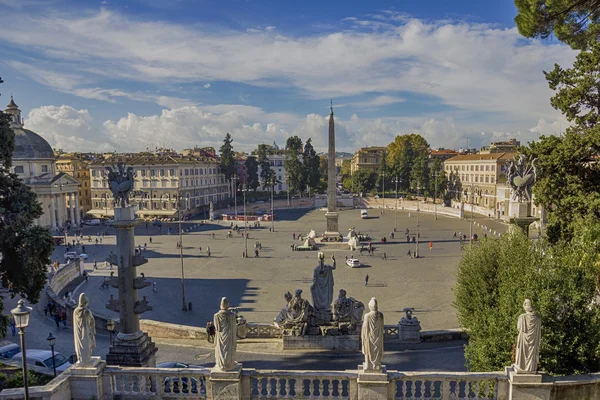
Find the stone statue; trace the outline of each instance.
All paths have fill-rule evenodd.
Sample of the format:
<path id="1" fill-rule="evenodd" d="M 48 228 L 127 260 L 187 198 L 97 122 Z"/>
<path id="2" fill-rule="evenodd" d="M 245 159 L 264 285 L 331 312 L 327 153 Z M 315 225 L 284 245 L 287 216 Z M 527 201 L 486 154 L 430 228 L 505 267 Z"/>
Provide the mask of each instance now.
<path id="1" fill-rule="evenodd" d="M 526 156 L 524 154 L 520 154 L 517 159 L 507 162 L 507 182 L 511 189 L 511 193 L 513 200 L 531 202 L 531 190 L 537 178 L 537 172 L 535 164 L 537 162 L 537 158 L 527 162 Z"/>
<path id="2" fill-rule="evenodd" d="M 307 323 L 309 318 L 312 314 L 313 308 L 306 299 L 301 298 L 302 289 L 297 289 L 293 298 L 289 290 L 284 296 L 287 303 L 285 308 L 284 306 L 275 320 L 275 325 L 283 329 L 285 334 L 297 336 L 301 336 L 306 333 Z"/>
<path id="3" fill-rule="evenodd" d="M 355 231 L 354 227 L 350 229 L 349 228 L 349 232 L 347 236 L 349 246 L 351 251 L 353 251 L 357 249 L 359 242 L 358 237 Z"/>
<path id="4" fill-rule="evenodd" d="M 340 289 L 338 299 L 335 300 L 333 311 L 333 320 L 339 324 L 342 323 L 350 323 L 351 325 L 355 325 L 361 322 L 364 310 L 364 305 L 362 302 L 358 301 L 351 297 L 346 297 L 347 292 L 343 289 Z"/>
<path id="5" fill-rule="evenodd" d="M 320 252 L 318 253 L 319 265 L 314 269 L 313 276 L 313 282 L 310 288 L 313 302 L 313 306 L 318 313 L 324 311 L 328 312 L 331 311 L 331 306 L 333 299 L 334 279 L 333 272 L 336 268 L 335 256 L 332 256 L 332 266 L 326 265 L 324 263 L 324 254 Z"/>
<path id="6" fill-rule="evenodd" d="M 133 189 L 134 181 L 134 174 L 132 166 L 125 169 L 125 165 L 122 163 L 118 163 L 116 168 L 110 166 L 106 167 L 108 174 L 107 178 L 110 190 L 113 194 L 115 200 L 115 204 L 124 207 L 129 203 L 129 198 L 128 200 L 129 192 Z"/>
<path id="7" fill-rule="evenodd" d="M 82 292 L 79 297 L 79 302 L 78 307 L 74 310 L 73 315 L 74 344 L 77 357 L 77 364 L 81 364 L 85 365 L 91 363 L 92 351 L 96 346 L 95 335 L 96 337 L 95 320 L 91 312 L 88 308 L 89 298 Z"/>
<path id="8" fill-rule="evenodd" d="M 236 314 L 229 310 L 229 302 L 227 298 L 223 296 L 220 306 L 220 311 L 214 315 L 215 339 L 215 358 L 216 362 L 215 369 L 222 371 L 228 371 L 233 369 L 237 364 L 235 360 L 237 341 L 237 321 Z"/>
<path id="9" fill-rule="evenodd" d="M 516 351 L 516 361 L 515 366 L 518 372 L 525 372 L 536 373 L 538 368 L 539 357 L 541 337 L 541 318 L 535 311 L 530 300 L 526 299 L 523 304 L 523 307 L 526 312 L 519 316 L 517 325 L 518 331 L 518 335 Z"/>
<path id="10" fill-rule="evenodd" d="M 381 372 L 382 359 L 384 350 L 384 318 L 382 313 L 378 311 L 377 300 L 373 297 L 368 304 L 370 311 L 364 317 L 361 333 L 362 345 L 362 351 L 365 357 L 363 368 L 365 372 Z"/>

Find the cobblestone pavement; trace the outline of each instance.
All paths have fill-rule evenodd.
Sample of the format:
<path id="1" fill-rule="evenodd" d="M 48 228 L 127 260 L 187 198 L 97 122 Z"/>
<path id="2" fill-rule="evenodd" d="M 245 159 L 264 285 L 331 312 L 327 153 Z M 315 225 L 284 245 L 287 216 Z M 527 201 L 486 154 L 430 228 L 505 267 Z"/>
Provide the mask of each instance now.
<path id="1" fill-rule="evenodd" d="M 136 228 L 137 244 L 147 244 L 146 256 L 150 261 L 137 269 L 157 285 L 156 293 L 149 287 L 139 292 L 140 297 L 145 295 L 154 309 L 144 314 L 143 318 L 203 327 L 217 310 L 221 296 L 228 296 L 231 304 L 240 306 L 243 314 L 249 322 L 271 322 L 284 305 L 283 293 L 299 288 L 303 290 L 304 297 L 310 300 L 310 285 L 316 261 L 316 251 L 292 252 L 290 247 L 294 233 L 306 233 L 313 229 L 320 235 L 325 225 L 324 211 L 294 209 L 278 211 L 274 232 L 269 232 L 270 222 L 251 229 L 247 249 L 252 255 L 256 240 L 262 243 L 260 257 L 243 258 L 244 241 L 239 234 L 226 239 L 229 224 L 216 222 L 195 228 L 199 221 L 186 221 L 182 229 L 191 231 L 183 235 L 186 302 L 193 302 L 193 311 L 181 312 L 181 261 L 176 243 L 180 236 L 167 234 L 169 227 L 175 232 L 178 224 L 165 224 L 160 228 L 142 223 Z M 417 213 L 398 211 L 396 239 L 389 241 L 389 234 L 394 228 L 396 212 L 372 209 L 368 220 L 361 220 L 359 210 L 340 211 L 340 228 L 343 233 L 353 226 L 358 231 L 371 234 L 376 251 L 373 256 L 355 254 L 364 265 L 360 268 L 347 268 L 343 260 L 352 253 L 343 248 L 327 247 L 323 250 L 328 261 L 335 254 L 338 268 L 334 274 L 336 291 L 343 288 L 353 297 L 366 303 L 372 297 L 377 297 L 387 324 L 395 324 L 401 317 L 403 307 L 414 307 L 424 330 L 458 328 L 455 312 L 452 307 L 455 270 L 461 254 L 460 242 L 452 237 L 454 232 L 468 234 L 469 223 L 463 220 L 423 213 L 419 213 L 419 228 L 421 235 L 419 249 L 422 258 L 416 259 L 405 257 L 408 250 L 415 251 L 415 244 L 407 244 L 404 230 L 408 228 L 411 236 L 416 233 Z M 94 311 L 116 318 L 117 314 L 103 308 L 111 293 L 117 297 L 117 289 L 99 289 L 103 278 L 111 273 L 102 262 L 115 246 L 114 228 L 86 227 L 83 235 L 92 235 L 93 242 L 84 244 L 89 258 L 85 268 L 91 272 L 89 281 L 80 287 L 90 298 L 90 305 Z M 464 359 L 461 344 L 454 343 L 431 349 L 391 352 L 394 368 L 415 370 L 426 369 L 464 370 Z M 71 329 L 57 329 L 51 320 L 44 317 L 40 306 L 34 313 L 28 335 L 29 347 L 48 348 L 45 339 L 49 332 L 58 333 L 57 350 L 68 356 L 73 352 Z M 240 360 L 256 363 L 246 365 L 259 367 L 263 361 L 279 361 L 284 365 L 297 365 L 300 357 L 246 353 L 248 357 Z M 186 348 L 160 344 L 159 360 L 176 359 L 192 362 L 191 354 Z M 475 221 L 499 231 L 506 230 L 504 225 L 476 215 Z M 106 355 L 109 338 L 99 335 L 97 354 Z M 104 230 L 108 232 L 100 244 L 95 244 L 95 233 Z M 354 368 L 361 356 L 347 356 L 349 368 Z M 63 260 L 64 247 L 56 248 L 53 259 Z M 474 232 L 483 237 L 483 229 L 474 226 Z M 4 308 L 7 314 L 13 306 L 9 300 Z M 388 244 L 379 244 L 379 238 L 388 237 Z M 205 349 L 198 353 L 211 357 L 211 351 Z M 369 286 L 364 286 L 364 277 L 369 274 Z M 92 272 L 93 260 L 98 262 L 98 269 Z M 206 255 L 207 247 L 211 248 L 211 258 Z M 327 356 L 311 354 L 310 358 Z M 388 260 L 381 259 L 385 251 Z M 332 366 L 342 364 L 333 361 Z"/>

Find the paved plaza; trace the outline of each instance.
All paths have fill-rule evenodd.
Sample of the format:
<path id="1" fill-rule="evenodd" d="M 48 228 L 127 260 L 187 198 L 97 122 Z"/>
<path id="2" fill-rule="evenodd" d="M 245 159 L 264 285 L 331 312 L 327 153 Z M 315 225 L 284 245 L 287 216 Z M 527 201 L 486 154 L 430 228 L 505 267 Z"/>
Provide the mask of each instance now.
<path id="1" fill-rule="evenodd" d="M 325 227 L 324 210 L 281 210 L 278 215 L 281 220 L 275 222 L 275 232 L 269 232 L 270 223 L 262 223 L 260 228 L 251 228 L 248 242 L 249 258 L 243 258 L 244 238 L 234 233 L 233 238 L 226 238 L 230 223 L 214 222 L 192 229 L 199 221 L 188 221 L 183 226 L 184 231 L 190 229 L 183 237 L 184 248 L 185 300 L 192 303 L 192 312 L 182 312 L 181 277 L 181 263 L 177 242 L 180 236 L 166 234 L 170 226 L 175 233 L 177 224 L 164 225 L 160 228 L 141 224 L 136 229 L 137 244 L 147 244 L 146 256 L 150 261 L 137 269 L 151 281 L 156 283 L 156 293 L 150 287 L 139 291 L 139 296 L 146 296 L 154 309 L 143 314 L 142 318 L 204 327 L 218 309 L 221 297 L 228 297 L 232 305 L 241 307 L 241 311 L 249 322 L 270 323 L 285 304 L 283 293 L 299 288 L 303 290 L 303 296 L 311 301 L 310 288 L 313 268 L 317 265 L 317 251 L 290 251 L 291 243 L 302 244 L 293 240 L 293 234 L 308 233 L 312 228 L 320 235 Z M 469 222 L 439 215 L 437 221 L 432 214 L 420 213 L 420 229 L 421 235 L 419 251 L 423 258 L 415 259 L 406 256 L 408 250 L 415 251 L 415 244 L 407 244 L 404 232 L 408 227 L 412 236 L 416 231 L 417 217 L 415 212 L 398 212 L 398 229 L 396 239 L 382 245 L 379 240 L 393 231 L 395 220 L 394 210 L 386 210 L 383 216 L 379 210 L 373 209 L 369 219 L 361 220 L 359 210 L 340 211 L 340 229 L 345 232 L 352 227 L 361 232 L 370 234 L 376 249 L 373 256 L 355 254 L 364 265 L 360 268 L 350 268 L 345 265 L 345 257 L 353 254 L 344 248 L 328 247 L 323 250 L 327 261 L 335 254 L 338 267 L 334 275 L 336 291 L 343 288 L 353 297 L 367 304 L 371 297 L 376 297 L 388 324 L 394 324 L 403 316 L 402 309 L 413 306 L 424 330 L 458 328 L 458 322 L 452 305 L 456 266 L 461 255 L 460 242 L 452 237 L 455 232 L 469 233 Z M 103 307 L 112 293 L 117 298 L 117 289 L 100 289 L 102 279 L 111 272 L 102 262 L 108 253 L 115 248 L 114 230 L 108 227 L 108 234 L 101 244 L 86 244 L 86 252 L 90 257 L 86 269 L 90 269 L 94 257 L 100 266 L 79 289 L 89 294 L 91 309 L 114 318 L 119 316 Z M 254 258 L 254 244 L 257 240 L 262 243 L 262 249 L 258 258 Z M 495 229 L 502 229 L 501 224 L 481 219 L 485 224 Z M 485 235 L 479 227 L 474 230 L 481 238 Z M 61 258 L 63 249 L 57 249 L 57 256 Z M 369 284 L 365 287 L 364 280 L 369 274 Z M 385 251 L 388 260 L 381 259 Z M 206 255 L 210 246 L 211 256 Z M 428 249 L 431 241 L 434 248 Z"/>

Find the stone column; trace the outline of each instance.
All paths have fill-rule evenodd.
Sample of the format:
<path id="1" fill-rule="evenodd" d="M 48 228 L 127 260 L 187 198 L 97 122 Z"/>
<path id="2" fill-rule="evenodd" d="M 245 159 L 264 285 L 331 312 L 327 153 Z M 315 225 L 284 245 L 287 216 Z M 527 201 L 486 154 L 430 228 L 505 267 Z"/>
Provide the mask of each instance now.
<path id="1" fill-rule="evenodd" d="M 69 196 L 69 200 L 70 218 L 71 224 L 75 224 L 74 209 L 75 196 L 74 193 L 70 193 Z"/>
<path id="2" fill-rule="evenodd" d="M 359 369 L 357 381 L 358 394 L 357 399 L 380 400 L 385 400 L 390 398 L 394 398 L 394 387 L 390 382 L 384 366 L 381 373 L 364 373 L 360 365 Z"/>
<path id="3" fill-rule="evenodd" d="M 63 207 L 65 203 L 65 199 L 62 193 L 57 195 L 57 200 L 58 202 L 57 207 L 58 217 L 57 224 L 58 226 L 62 226 L 64 222 L 63 215 Z"/>
<path id="4" fill-rule="evenodd" d="M 50 195 L 50 209 L 51 223 L 51 227 L 52 229 L 56 229 L 57 228 L 56 217 L 56 212 L 55 197 L 54 195 Z"/>
<path id="5" fill-rule="evenodd" d="M 77 226 L 80 226 L 81 221 L 80 220 L 79 200 L 79 196 L 77 192 L 74 194 L 75 202 L 75 219 Z"/>
<path id="6" fill-rule="evenodd" d="M 118 288 L 119 292 L 118 300 L 111 298 L 105 308 L 119 312 L 120 324 L 120 331 L 106 358 L 107 364 L 134 367 L 155 367 L 155 354 L 158 350 L 148 335 L 140 330 L 139 314 L 152 309 L 144 297 L 142 301 L 138 300 L 138 290 L 151 284 L 143 279 L 136 276 L 136 267 L 146 262 L 141 254 L 135 254 L 134 228 L 136 223 L 135 218 L 135 211 L 133 205 L 124 207 L 114 207 L 115 217 L 112 224 L 116 229 L 116 253 L 110 261 L 118 266 L 118 278 L 113 278 L 109 284 L 113 287 Z"/>
<path id="7" fill-rule="evenodd" d="M 207 387 L 207 400 L 241 400 L 243 388 L 242 385 L 242 375 L 241 377 L 242 369 L 240 364 L 233 370 L 224 372 L 211 370 L 210 376 Z"/>
<path id="8" fill-rule="evenodd" d="M 326 223 L 327 223 L 325 237 L 340 238 L 340 235 L 338 225 L 338 216 L 336 204 L 336 178 L 335 155 L 335 139 L 334 116 L 332 106 L 330 111 L 329 128 L 328 167 L 328 178 L 327 203 Z"/>

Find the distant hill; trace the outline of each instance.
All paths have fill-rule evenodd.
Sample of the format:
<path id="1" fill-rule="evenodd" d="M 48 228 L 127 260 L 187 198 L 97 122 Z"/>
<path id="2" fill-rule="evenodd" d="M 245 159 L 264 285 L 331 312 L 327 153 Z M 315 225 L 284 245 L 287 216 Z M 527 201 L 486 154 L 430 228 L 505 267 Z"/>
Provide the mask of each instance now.
<path id="1" fill-rule="evenodd" d="M 343 152 L 336 152 L 336 158 L 351 158 L 353 157 L 353 153 Z M 322 155 L 327 156 L 327 154 L 326 152 L 322 152 L 317 154 L 320 156 Z"/>

